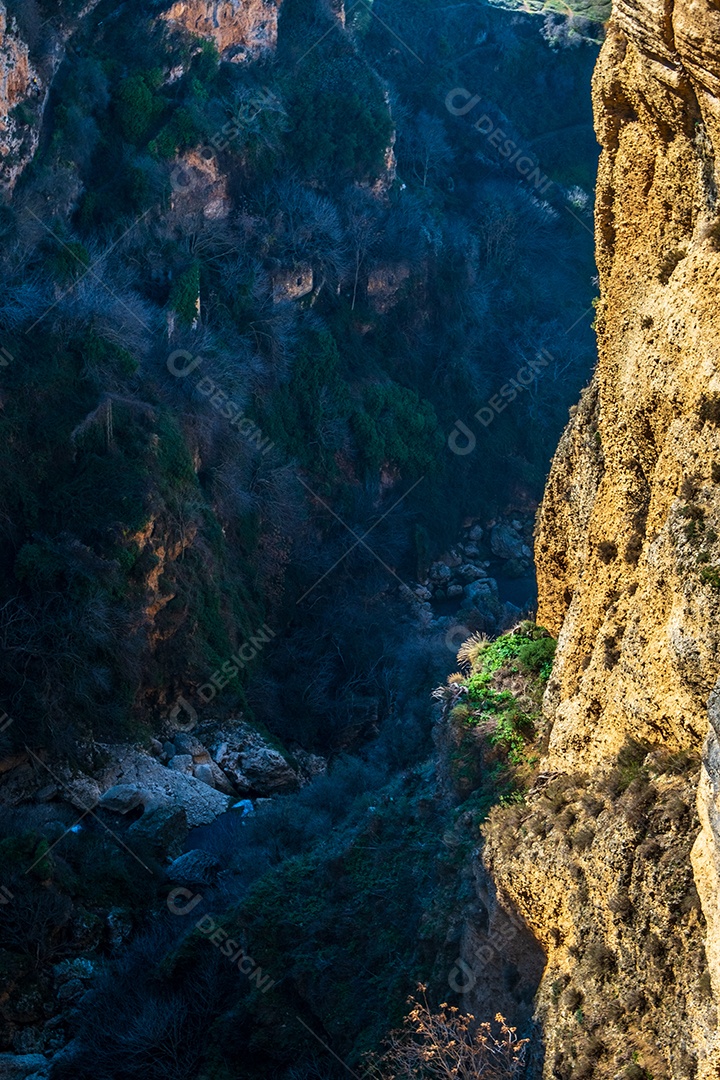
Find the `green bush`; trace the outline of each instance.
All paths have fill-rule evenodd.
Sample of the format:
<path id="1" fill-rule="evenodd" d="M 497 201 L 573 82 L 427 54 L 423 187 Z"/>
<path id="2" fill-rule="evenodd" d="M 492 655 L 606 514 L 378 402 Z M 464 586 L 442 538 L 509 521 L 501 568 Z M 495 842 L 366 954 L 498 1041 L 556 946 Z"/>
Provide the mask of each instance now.
<path id="1" fill-rule="evenodd" d="M 180 107 L 173 114 L 170 120 L 150 142 L 148 146 L 150 152 L 162 159 L 169 160 L 181 152 L 197 144 L 202 139 L 202 133 L 196 121 L 192 110 L 185 107 Z"/>
<path id="2" fill-rule="evenodd" d="M 384 153 L 390 142 L 393 126 L 380 82 L 367 64 L 354 54 L 348 42 L 339 34 L 331 33 L 314 48 L 299 64 L 285 88 L 288 118 L 287 146 L 293 158 L 307 175 L 321 176 L 331 182 L 347 176 L 360 180 L 376 177 L 382 169 Z"/>
<path id="3" fill-rule="evenodd" d="M 351 424 L 360 460 L 367 471 L 377 472 L 385 463 L 412 477 L 436 471 L 443 444 L 434 407 L 427 401 L 419 398 L 415 392 L 395 383 L 376 383 L 367 387 L 363 394 L 363 411 L 357 410 L 351 415 Z"/>
<path id="4" fill-rule="evenodd" d="M 117 88 L 115 106 L 118 120 L 123 137 L 130 142 L 138 144 L 146 140 L 152 127 L 156 124 L 164 109 L 164 103 L 157 93 L 158 80 L 155 72 L 133 74 L 122 81 Z"/>
<path id="5" fill-rule="evenodd" d="M 198 301 L 200 285 L 200 270 L 199 263 L 195 262 L 192 265 L 178 275 L 171 288 L 168 303 L 171 310 L 175 311 L 183 324 L 191 325 L 198 315 Z"/>
<path id="6" fill-rule="evenodd" d="M 545 681 L 549 678 L 557 645 L 556 641 L 549 637 L 534 641 L 524 642 L 518 650 L 517 657 L 521 665 L 529 671 L 537 675 Z"/>
<path id="7" fill-rule="evenodd" d="M 707 584 L 711 586 L 713 590 L 720 591 L 720 568 L 716 567 L 703 567 L 700 572 L 700 579 L 703 584 Z"/>

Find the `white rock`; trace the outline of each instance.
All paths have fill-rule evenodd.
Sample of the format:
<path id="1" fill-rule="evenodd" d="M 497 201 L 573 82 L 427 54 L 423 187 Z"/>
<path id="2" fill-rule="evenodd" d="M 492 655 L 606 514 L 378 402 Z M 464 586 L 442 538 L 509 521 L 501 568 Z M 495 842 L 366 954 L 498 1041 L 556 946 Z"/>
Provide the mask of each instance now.
<path id="1" fill-rule="evenodd" d="M 144 803 L 143 792 L 133 785 L 121 784 L 110 788 L 101 795 L 98 805 L 104 809 L 124 814 L 136 808 L 140 803 Z"/>
<path id="2" fill-rule="evenodd" d="M 190 775 L 193 775 L 193 759 L 191 754 L 176 754 L 168 761 L 168 769 Z"/>
<path id="3" fill-rule="evenodd" d="M 95 780 L 89 777 L 79 777 L 72 780 L 62 787 L 65 796 L 78 810 L 91 810 L 97 805 L 101 792 L 101 788 Z M 2 1073 L 0 1073 L 0 1080 L 2 1080 Z"/>
<path id="4" fill-rule="evenodd" d="M 194 776 L 200 781 L 213 788 L 215 787 L 215 779 L 211 765 L 206 763 L 196 764 L 194 768 Z"/>
<path id="5" fill-rule="evenodd" d="M 190 828 L 210 823 L 228 808 L 231 799 L 226 795 L 209 787 L 187 773 L 167 768 L 151 756 L 132 747 L 114 746 L 108 748 L 108 758 L 114 762 L 98 780 L 104 791 L 116 784 L 129 784 L 143 791 L 145 814 L 130 827 L 139 834 L 144 831 L 143 820 L 149 811 L 162 808 L 172 811 L 182 809 L 187 816 L 187 823 Z"/>

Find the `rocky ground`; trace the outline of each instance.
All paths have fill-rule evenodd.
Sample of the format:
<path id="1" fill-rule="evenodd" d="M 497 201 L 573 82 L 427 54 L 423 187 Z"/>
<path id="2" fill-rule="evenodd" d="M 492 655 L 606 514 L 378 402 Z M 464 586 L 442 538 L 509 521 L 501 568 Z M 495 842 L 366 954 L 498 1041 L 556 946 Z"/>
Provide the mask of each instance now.
<path id="1" fill-rule="evenodd" d="M 0 955 L 0 1066 L 0 1080 L 43 1080 L 66 1050 L 74 1010 L 80 1008 L 102 956 L 114 953 L 135 929 L 134 897 L 119 890 L 111 904 L 97 883 L 85 886 L 76 884 L 75 846 L 97 846 L 104 838 L 123 862 L 121 876 L 130 873 L 130 893 L 141 887 L 162 896 L 175 886 L 202 886 L 218 879 L 219 861 L 192 846 L 192 830 L 212 823 L 223 813 L 252 814 L 258 801 L 297 789 L 326 768 L 325 759 L 301 751 L 293 755 L 273 744 L 242 718 L 207 721 L 196 731 L 169 731 L 163 743 L 153 738 L 148 744 L 94 746 L 91 765 L 75 769 L 29 751 L 0 761 L 0 815 L 11 816 L 20 839 L 0 840 L 0 858 L 13 877 L 0 899 L 4 906 Z M 95 865 L 88 872 L 103 875 L 107 850 L 88 853 Z M 115 892 L 114 867 L 107 871 L 110 892 Z M 29 873 L 31 885 L 28 892 L 22 879 Z M 38 953 L 32 956 L 36 936 Z"/>
<path id="2" fill-rule="evenodd" d="M 413 589 L 414 597 L 420 601 L 421 620 L 428 625 L 446 623 L 449 627 L 458 622 L 470 630 L 496 634 L 516 622 L 523 612 L 522 608 L 500 598 L 498 579 L 513 580 L 530 576 L 533 571 L 533 538 L 534 514 L 526 511 L 487 522 L 484 527 L 475 521 L 467 523 L 457 544 L 430 565 L 426 576 Z M 457 613 L 456 619 L 448 618 L 447 613 L 454 606 Z"/>

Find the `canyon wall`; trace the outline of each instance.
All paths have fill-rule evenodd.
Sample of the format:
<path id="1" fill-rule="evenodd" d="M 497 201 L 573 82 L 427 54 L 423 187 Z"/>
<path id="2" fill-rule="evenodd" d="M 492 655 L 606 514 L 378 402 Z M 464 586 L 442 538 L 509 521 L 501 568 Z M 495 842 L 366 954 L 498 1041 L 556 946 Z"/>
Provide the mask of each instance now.
<path id="1" fill-rule="evenodd" d="M 0 189 L 11 189 L 19 173 L 35 151 L 37 144 L 37 127 L 36 116 L 39 106 L 42 89 L 40 78 L 30 62 L 28 46 L 21 38 L 14 23 L 8 21 L 8 14 L 4 4 L 0 1 Z"/>
<path id="2" fill-rule="evenodd" d="M 277 41 L 278 16 L 280 4 L 278 0 L 196 0 L 178 0 L 162 16 L 169 24 L 179 26 L 196 35 L 214 40 L 222 58 L 240 62 L 256 58 L 274 50 Z"/>
<path id="3" fill-rule="evenodd" d="M 566 823 L 550 830 L 536 821 L 549 800 L 540 789 L 528 798 L 512 851 L 490 835 L 486 861 L 547 950 L 548 962 L 538 1006 L 545 1023 L 545 1076 L 711 1077 L 720 1075 L 715 1006 L 720 996 L 720 696 L 715 692 L 720 666 L 720 216 L 716 152 L 720 145 L 720 9 L 706 0 L 660 3 L 653 0 L 616 0 L 592 87 L 597 131 L 602 147 L 597 190 L 596 245 L 601 288 L 596 317 L 600 363 L 572 416 L 553 463 L 537 528 L 539 621 L 560 638 L 546 701 L 546 772 L 565 778 L 566 793 L 553 804 Z"/>

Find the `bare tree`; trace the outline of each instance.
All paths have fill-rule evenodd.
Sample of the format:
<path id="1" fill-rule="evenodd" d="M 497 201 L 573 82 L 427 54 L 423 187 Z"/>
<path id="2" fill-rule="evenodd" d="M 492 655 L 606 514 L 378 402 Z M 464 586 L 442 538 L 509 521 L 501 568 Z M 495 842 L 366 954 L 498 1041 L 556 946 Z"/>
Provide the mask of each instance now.
<path id="1" fill-rule="evenodd" d="M 406 141 L 406 153 L 410 161 L 414 175 L 420 182 L 423 188 L 427 187 L 429 180 L 438 174 L 442 166 L 451 156 L 451 151 L 445 136 L 445 128 L 442 120 L 422 110 L 409 129 Z"/>
<path id="2" fill-rule="evenodd" d="M 380 232 L 377 202 L 359 189 L 350 198 L 345 211 L 345 216 L 348 239 L 352 254 L 353 289 L 351 309 L 355 310 L 360 273 L 367 259 L 369 253 Z"/>

